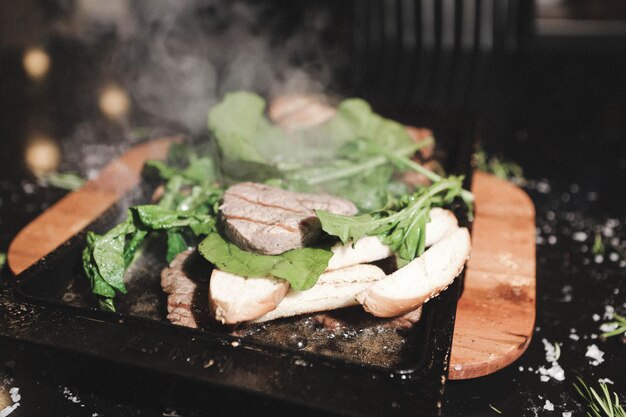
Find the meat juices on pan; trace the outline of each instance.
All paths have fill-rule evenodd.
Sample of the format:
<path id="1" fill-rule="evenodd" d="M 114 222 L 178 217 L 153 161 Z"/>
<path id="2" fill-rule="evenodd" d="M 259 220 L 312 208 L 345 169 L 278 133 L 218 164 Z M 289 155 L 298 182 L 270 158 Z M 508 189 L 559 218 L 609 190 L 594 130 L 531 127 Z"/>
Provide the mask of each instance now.
<path id="1" fill-rule="evenodd" d="M 321 233 L 321 226 L 314 210 L 324 210 L 335 214 L 348 215 L 355 215 L 357 210 L 354 204 L 348 200 L 324 194 L 311 194 L 291 192 L 257 183 L 246 182 L 234 185 L 226 190 L 220 211 L 225 233 L 228 239 L 244 250 L 269 255 L 277 255 L 292 249 L 301 248 L 314 243 Z"/>

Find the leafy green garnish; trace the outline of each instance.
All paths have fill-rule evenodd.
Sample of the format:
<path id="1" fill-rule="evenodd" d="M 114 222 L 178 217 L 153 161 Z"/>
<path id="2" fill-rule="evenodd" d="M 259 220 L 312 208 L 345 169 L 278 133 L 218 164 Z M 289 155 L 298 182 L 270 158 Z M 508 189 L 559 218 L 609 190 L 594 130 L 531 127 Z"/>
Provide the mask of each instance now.
<path id="1" fill-rule="evenodd" d="M 346 216 L 334 214 L 320 210 L 316 211 L 324 231 L 330 235 L 338 237 L 343 243 L 354 242 L 365 236 L 378 236 L 384 244 L 388 246 L 403 260 L 409 261 L 422 254 L 425 248 L 425 226 L 429 219 L 429 214 L 431 207 L 450 204 L 457 196 L 461 195 L 463 177 L 451 176 L 440 180 L 428 187 L 420 190 L 412 195 L 393 201 L 384 209 L 368 214 L 356 216 Z"/>
<path id="2" fill-rule="evenodd" d="M 295 290 L 305 290 L 311 288 L 317 281 L 319 277 L 325 270 L 332 255 L 331 251 L 327 249 L 309 247 L 291 250 L 278 255 L 262 255 L 242 250 L 234 244 L 226 241 L 219 233 L 215 232 L 208 235 L 198 246 L 199 251 L 204 257 L 223 271 L 246 277 L 259 277 L 272 276 L 287 280 Z"/>
<path id="3" fill-rule="evenodd" d="M 0 268 L 1 270 L 4 266 L 6 262 L 6 253 L 2 252 L 0 252 Z"/>
<path id="4" fill-rule="evenodd" d="M 622 316 L 618 314 L 614 313 L 613 316 L 614 320 L 610 322 L 607 322 L 603 325 L 616 326 L 614 330 L 602 333 L 601 336 L 605 338 L 616 336 L 622 334 L 626 334 L 626 317 Z"/>
<path id="5" fill-rule="evenodd" d="M 573 383 L 574 387 L 578 393 L 587 403 L 589 410 L 586 414 L 590 417 L 626 417 L 626 412 L 620 403 L 618 395 L 610 392 L 606 384 L 600 382 L 600 392 L 597 392 L 594 388 L 590 387 L 578 376 L 578 383 Z"/>
<path id="6" fill-rule="evenodd" d="M 398 171 L 397 166 L 388 156 L 376 153 L 362 143 L 370 144 L 400 158 L 408 158 L 422 147 L 433 143 L 432 137 L 415 143 L 402 125 L 374 113 L 365 101 L 358 99 L 349 99 L 339 103 L 336 116 L 323 124 L 309 128 L 288 132 L 273 125 L 265 116 L 265 101 L 255 94 L 240 92 L 229 94 L 208 113 L 208 128 L 215 138 L 221 153 L 221 169 L 227 181 L 234 182 L 246 180 L 261 182 L 271 180 L 271 184 L 295 191 L 306 192 L 325 192 L 351 199 L 361 210 L 370 211 L 382 207 L 390 194 L 396 194 L 398 182 L 392 180 L 394 173 Z"/>
<path id="7" fill-rule="evenodd" d="M 506 159 L 499 155 L 488 157 L 488 156 L 485 150 L 479 147 L 473 155 L 473 164 L 477 170 L 494 174 L 496 177 L 506 180 L 524 181 L 524 175 L 522 167 L 516 163 Z"/>
<path id="8" fill-rule="evenodd" d="M 166 257 L 169 263 L 177 254 L 187 249 L 192 241 L 213 231 L 215 227 L 217 210 L 223 190 L 213 185 L 216 178 L 215 168 L 210 157 L 199 157 L 192 151 L 181 145 L 175 145 L 170 151 L 171 166 L 153 161 L 147 164 L 144 173 L 167 181 L 164 194 L 158 204 L 133 206 L 128 210 L 126 219 L 103 235 L 88 232 L 86 238 L 87 244 L 83 252 L 83 266 L 94 293 L 100 297 L 100 307 L 107 310 L 115 311 L 113 300 L 117 292 L 126 293 L 124 274 L 142 244 L 147 238 L 161 235 L 167 237 L 167 248 Z M 184 187 L 186 192 L 181 192 Z"/>
<path id="9" fill-rule="evenodd" d="M 75 190 L 81 187 L 85 184 L 86 180 L 79 175 L 75 173 L 67 172 L 68 173 L 56 172 L 45 174 L 39 177 L 41 181 L 48 185 L 58 188 L 66 190 L 71 191 Z"/>

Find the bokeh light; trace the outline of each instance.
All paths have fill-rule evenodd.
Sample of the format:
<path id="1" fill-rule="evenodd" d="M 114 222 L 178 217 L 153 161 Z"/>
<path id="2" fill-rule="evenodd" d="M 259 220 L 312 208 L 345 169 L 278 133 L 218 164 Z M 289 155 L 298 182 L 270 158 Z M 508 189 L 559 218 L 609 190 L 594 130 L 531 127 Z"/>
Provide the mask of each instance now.
<path id="1" fill-rule="evenodd" d="M 99 99 L 99 107 L 103 114 L 112 119 L 120 118 L 128 112 L 130 105 L 130 100 L 126 91 L 117 85 L 112 84 L 102 89 Z"/>
<path id="2" fill-rule="evenodd" d="M 23 58 L 23 65 L 25 70 L 29 77 L 36 80 L 41 79 L 47 74 L 50 66 L 50 56 L 42 49 L 34 46 L 26 51 Z"/>
<path id="3" fill-rule="evenodd" d="M 41 134 L 35 134 L 28 138 L 26 146 L 25 157 L 27 167 L 36 175 L 42 175 L 56 170 L 60 164 L 61 154 L 60 148 L 56 140 L 48 136 Z"/>

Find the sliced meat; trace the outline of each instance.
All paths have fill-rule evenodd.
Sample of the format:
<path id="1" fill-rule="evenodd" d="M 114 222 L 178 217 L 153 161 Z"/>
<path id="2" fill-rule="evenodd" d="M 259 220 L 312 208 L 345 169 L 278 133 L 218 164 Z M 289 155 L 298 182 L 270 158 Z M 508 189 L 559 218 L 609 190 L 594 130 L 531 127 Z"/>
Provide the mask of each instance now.
<path id="1" fill-rule="evenodd" d="M 355 265 L 353 266 L 322 274 L 315 285 L 310 289 L 303 291 L 290 290 L 275 309 L 256 319 L 255 322 L 261 322 L 308 313 L 331 310 L 357 305 L 356 295 L 375 282 L 385 277 L 385 273 L 379 268 L 373 265 Z"/>
<path id="2" fill-rule="evenodd" d="M 161 272 L 161 286 L 168 295 L 167 303 L 168 319 L 171 323 L 187 327 L 196 328 L 205 323 L 208 317 L 208 305 L 206 300 L 207 280 L 210 268 L 206 261 L 194 255 L 194 251 L 188 250 L 176 256 L 169 266 Z"/>
<path id="3" fill-rule="evenodd" d="M 375 236 L 367 236 L 358 240 L 355 245 L 348 243 L 344 245 L 340 243 L 336 244 L 331 248 L 333 255 L 329 262 L 327 269 L 329 271 L 353 265 L 378 261 L 393 255 L 392 251 Z M 458 221 L 451 211 L 440 208 L 433 208 L 430 212 L 430 220 L 426 226 L 426 246 L 428 247 L 434 244 L 440 240 L 450 231 L 458 227 Z"/>
<path id="4" fill-rule="evenodd" d="M 292 249 L 300 248 L 314 243 L 321 233 L 321 225 L 313 210 L 321 209 L 335 214 L 352 215 L 356 214 L 357 210 L 353 203 L 347 200 L 324 194 L 308 194 L 291 192 L 262 184 L 246 182 L 234 185 L 226 190 L 220 210 L 225 232 L 230 241 L 236 244 L 242 249 L 268 255 L 276 255 Z"/>
<path id="5" fill-rule="evenodd" d="M 289 286 L 287 281 L 271 277 L 253 278 L 247 278 L 215 269 L 214 268 L 209 285 L 209 304 L 213 315 L 216 320 L 224 324 L 233 324 L 253 320 L 275 309 L 278 304 L 287 293 Z"/>
<path id="6" fill-rule="evenodd" d="M 323 97 L 312 95 L 285 95 L 278 97 L 272 101 L 268 112 L 271 120 L 276 124 L 286 129 L 301 129 L 311 127 L 325 122 L 335 116 L 336 112 L 335 108 L 324 103 Z"/>
<path id="7" fill-rule="evenodd" d="M 469 256 L 471 247 L 469 231 L 465 228 L 459 228 L 449 234 L 429 249 L 425 253 L 394 273 L 372 285 L 357 296 L 358 301 L 364 306 L 365 310 L 379 317 L 394 317 L 416 309 L 448 287 L 462 270 L 465 263 Z"/>

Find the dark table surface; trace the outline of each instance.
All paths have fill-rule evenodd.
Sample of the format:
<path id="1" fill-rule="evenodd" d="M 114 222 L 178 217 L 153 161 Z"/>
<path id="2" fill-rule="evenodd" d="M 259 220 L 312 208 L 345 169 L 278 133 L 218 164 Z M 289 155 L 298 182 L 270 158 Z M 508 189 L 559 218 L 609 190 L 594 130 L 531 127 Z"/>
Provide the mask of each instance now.
<path id="1" fill-rule="evenodd" d="M 584 415 L 584 405 L 572 386 L 578 376 L 597 387 L 598 380 L 610 379 L 608 386 L 626 402 L 626 346 L 624 337 L 600 338 L 602 322 L 608 321 L 612 311 L 626 314 L 626 162 L 626 57 L 602 46 L 595 50 L 534 50 L 515 60 L 506 77 L 492 82 L 492 93 L 477 114 L 479 125 L 477 132 L 488 151 L 502 153 L 524 166 L 527 180 L 524 186 L 537 208 L 537 320 L 533 339 L 526 353 L 516 363 L 492 375 L 474 380 L 449 382 L 445 391 L 444 416 L 548 416 Z M 149 112 L 135 112 L 132 117 L 111 120 L 100 113 L 97 96 L 115 79 L 115 75 L 98 70 L 102 63 L 97 49 L 107 45 L 66 39 L 49 38 L 45 46 L 53 62 L 44 79 L 31 80 L 21 64 L 27 45 L 7 42 L 0 50 L 0 252 L 5 252 L 11 240 L 21 228 L 67 192 L 38 182 L 22 156 L 38 136 L 60 150 L 61 158 L 58 169 L 92 177 L 107 161 L 140 140 L 179 130 L 181 121 L 153 120 Z M 148 393 L 160 382 L 131 369 L 100 370 L 97 375 L 90 374 L 96 366 L 87 359 L 76 361 L 60 352 L 45 351 L 14 341 L 0 340 L 0 409 L 11 404 L 9 388 L 19 387 L 20 405 L 11 416 L 67 416 L 204 415 L 209 412 L 186 407 L 185 397 L 153 399 Z M 542 380 L 539 369 L 552 367 L 546 358 L 546 343 L 561 347 L 558 362 L 565 372 L 565 381 Z M 596 364 L 586 354 L 593 344 L 604 354 L 602 363 Z M 597 235 L 606 246 L 602 255 L 594 253 L 592 249 Z M 12 277 L 6 266 L 1 271 L 0 279 L 6 282 Z"/>

